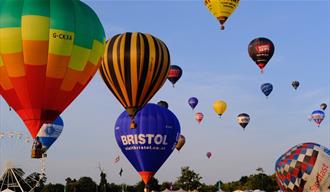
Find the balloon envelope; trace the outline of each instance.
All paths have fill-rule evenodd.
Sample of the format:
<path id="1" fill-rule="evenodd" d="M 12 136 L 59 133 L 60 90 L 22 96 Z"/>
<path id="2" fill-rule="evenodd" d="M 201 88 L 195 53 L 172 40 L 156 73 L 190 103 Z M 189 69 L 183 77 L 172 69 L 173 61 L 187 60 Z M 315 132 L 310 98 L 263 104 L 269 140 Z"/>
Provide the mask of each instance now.
<path id="1" fill-rule="evenodd" d="M 311 117 L 313 121 L 314 119 L 314 122 L 318 125 L 316 126 L 320 126 L 321 123 L 325 117 L 325 113 L 323 111 L 319 110 L 316 110 L 312 112 Z"/>
<path id="2" fill-rule="evenodd" d="M 250 121 L 250 117 L 249 115 L 245 113 L 242 113 L 237 116 L 237 121 L 239 125 L 240 123 L 240 125 L 244 130 L 245 128 L 248 124 Z"/>
<path id="3" fill-rule="evenodd" d="M 327 108 L 327 104 L 326 103 L 322 103 L 320 106 L 321 109 L 324 110 Z"/>
<path id="4" fill-rule="evenodd" d="M 115 135 L 117 143 L 121 150 L 142 178 L 146 185 L 149 180 L 158 170 L 166 160 L 175 148 L 180 134 L 180 125 L 178 120 L 174 114 L 167 109 L 154 104 L 148 104 L 137 113 L 135 119 L 138 126 L 136 129 L 130 129 L 130 118 L 127 112 L 123 112 L 118 118 L 115 124 Z"/>
<path id="5" fill-rule="evenodd" d="M 224 24 L 229 17 L 234 11 L 237 7 L 240 1 L 241 0 L 204 0 L 204 3 L 205 5 L 212 14 L 213 16 L 217 18 L 217 19 L 221 25 L 221 30 L 224 30 Z"/>
<path id="6" fill-rule="evenodd" d="M 128 32 L 122 34 L 116 35 L 107 41 L 105 50 L 104 59 L 99 69 L 102 77 L 109 89 L 126 110 L 132 119 L 133 119 L 135 115 L 156 93 L 162 86 L 166 80 L 170 64 L 170 54 L 164 42 L 157 38 L 149 34 L 134 32 L 132 33 Z M 132 125 L 134 128 L 134 123 Z"/>
<path id="7" fill-rule="evenodd" d="M 184 145 L 186 140 L 184 136 L 182 135 L 180 135 L 178 141 L 176 145 L 176 148 L 179 152 L 181 149 Z"/>
<path id="8" fill-rule="evenodd" d="M 171 65 L 170 68 L 169 73 L 167 79 L 172 83 L 173 87 L 175 83 L 181 78 L 183 70 L 182 72 L 182 70 L 179 66 L 175 65 Z"/>
<path id="9" fill-rule="evenodd" d="M 166 101 L 162 101 L 162 100 L 158 102 L 157 101 L 157 105 L 162 106 L 160 107 L 168 108 L 168 103 Z"/>
<path id="10" fill-rule="evenodd" d="M 192 97 L 188 99 L 188 103 L 193 110 L 197 105 L 198 103 L 198 99 L 196 97 Z"/>
<path id="11" fill-rule="evenodd" d="M 292 84 L 293 88 L 296 89 L 298 88 L 300 84 L 299 81 L 293 81 Z"/>
<path id="12" fill-rule="evenodd" d="M 64 125 L 62 118 L 60 117 L 61 116 L 57 117 L 53 123 L 47 123 L 43 124 L 37 135 L 36 140 L 38 138 L 42 145 L 42 147 L 44 150 L 44 152 L 48 150 L 53 143 L 55 142 L 62 132 Z"/>
<path id="13" fill-rule="evenodd" d="M 195 118 L 198 123 L 202 123 L 200 122 L 202 121 L 204 116 L 203 113 L 199 112 L 195 113 Z"/>
<path id="14" fill-rule="evenodd" d="M 325 147 L 315 143 L 304 143 L 295 146 L 282 155 L 276 162 L 275 169 L 276 174 L 277 182 L 281 189 L 286 192 L 292 191 L 297 192 L 303 192 L 308 191 L 313 192 L 322 191 L 327 191 L 330 184 L 330 151 Z"/>
<path id="15" fill-rule="evenodd" d="M 0 29 L 1 33 L 0 38 L 0 94 L 17 113 L 24 122 L 34 139 L 43 123 L 51 123 L 78 96 L 94 75 L 101 62 L 104 48 L 104 41 L 105 37 L 103 27 L 94 11 L 81 1 L 73 0 L 44 0 L 40 1 L 22 0 L 17 1 L 9 0 L 1 0 L 0 3 Z"/>
<path id="16" fill-rule="evenodd" d="M 212 155 L 212 153 L 211 152 L 207 152 L 206 156 L 208 157 L 206 158 L 210 158 Z"/>
<path id="17" fill-rule="evenodd" d="M 225 102 L 221 100 L 218 100 L 214 102 L 213 107 L 214 111 L 220 116 L 224 115 L 223 114 L 226 110 L 227 106 L 226 102 Z"/>
<path id="18" fill-rule="evenodd" d="M 264 68 L 272 57 L 274 53 L 275 48 L 274 45 L 271 40 L 268 39 L 263 37 L 259 37 L 251 41 L 248 47 L 248 51 L 249 55 L 253 61 L 257 64 L 261 71 L 262 73 Z"/>
<path id="19" fill-rule="evenodd" d="M 263 92 L 266 97 L 268 97 L 272 91 L 273 89 L 273 85 L 270 83 L 265 83 L 263 84 L 262 84 L 260 88 L 262 92 Z"/>

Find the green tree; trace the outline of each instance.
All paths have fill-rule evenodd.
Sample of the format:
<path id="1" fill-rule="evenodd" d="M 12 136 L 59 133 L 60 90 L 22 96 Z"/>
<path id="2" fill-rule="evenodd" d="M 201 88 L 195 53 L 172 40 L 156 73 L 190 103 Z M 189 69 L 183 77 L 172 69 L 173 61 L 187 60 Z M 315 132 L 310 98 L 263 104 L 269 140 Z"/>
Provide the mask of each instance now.
<path id="1" fill-rule="evenodd" d="M 97 189 L 97 184 L 89 177 L 81 177 L 78 181 L 78 190 L 79 188 L 78 192 L 95 192 Z"/>
<path id="2" fill-rule="evenodd" d="M 166 182 L 163 182 L 160 186 L 160 190 L 162 191 L 166 189 L 169 189 L 169 191 L 172 187 L 172 183 L 170 182 L 164 181 Z"/>
<path id="3" fill-rule="evenodd" d="M 181 175 L 174 184 L 178 186 L 178 187 L 183 189 L 186 190 L 194 190 L 200 188 L 202 185 L 200 181 L 203 178 L 197 173 L 196 173 L 192 170 L 190 170 L 188 166 L 186 167 L 182 167 L 181 170 Z"/>
<path id="4" fill-rule="evenodd" d="M 245 185 L 245 189 L 251 189 L 256 190 L 254 189 L 259 189 L 267 191 L 274 191 L 278 189 L 276 181 L 272 176 L 269 176 L 263 173 L 258 173 L 260 174 L 252 175 L 251 175 Z"/>
<path id="5" fill-rule="evenodd" d="M 63 192 L 64 190 L 64 185 L 60 184 L 54 184 L 54 185 L 51 183 L 48 184 L 44 186 L 46 187 L 43 188 L 41 192 Z"/>

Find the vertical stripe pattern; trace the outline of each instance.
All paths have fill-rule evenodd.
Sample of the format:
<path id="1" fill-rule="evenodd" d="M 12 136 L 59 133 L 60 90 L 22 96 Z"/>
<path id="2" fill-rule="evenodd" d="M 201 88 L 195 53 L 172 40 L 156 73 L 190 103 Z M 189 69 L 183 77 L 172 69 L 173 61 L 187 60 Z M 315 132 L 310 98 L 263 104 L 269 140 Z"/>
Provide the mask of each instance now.
<path id="1" fill-rule="evenodd" d="M 149 34 L 145 34 L 136 32 L 132 33 L 128 32 L 123 34 L 117 35 L 107 41 L 104 55 L 104 59 L 99 70 L 104 81 L 110 90 L 127 111 L 132 118 L 135 115 L 137 111 L 143 107 L 155 94 L 165 82 L 169 70 L 170 62 L 170 55 L 167 46 L 160 40 Z"/>

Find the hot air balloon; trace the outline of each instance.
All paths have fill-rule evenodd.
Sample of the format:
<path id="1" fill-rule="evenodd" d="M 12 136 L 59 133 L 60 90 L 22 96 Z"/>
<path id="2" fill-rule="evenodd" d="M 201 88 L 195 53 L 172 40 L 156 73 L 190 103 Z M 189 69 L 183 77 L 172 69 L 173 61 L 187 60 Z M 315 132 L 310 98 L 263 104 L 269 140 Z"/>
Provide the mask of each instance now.
<path id="1" fill-rule="evenodd" d="M 322 103 L 320 106 L 320 107 L 323 111 L 327 108 L 327 104 L 326 103 Z"/>
<path id="2" fill-rule="evenodd" d="M 206 154 L 207 158 L 209 158 L 210 159 L 212 155 L 212 153 L 211 152 L 207 152 Z"/>
<path id="3" fill-rule="evenodd" d="M 193 110 L 197 105 L 198 103 L 198 99 L 196 97 L 192 97 L 188 99 L 188 103 Z"/>
<path id="4" fill-rule="evenodd" d="M 262 87 L 260 87 L 262 92 L 263 92 L 267 99 L 268 97 L 272 91 L 273 89 L 273 85 L 270 83 L 265 83 L 260 86 Z"/>
<path id="5" fill-rule="evenodd" d="M 103 28 L 97 16 L 92 9 L 82 2 L 75 0 L 58 0 L 54 1 L 50 0 L 37 1 L 23 0 L 18 1 L 6 0 L 1 0 L 0 16 L 1 20 L 0 29 L 1 33 L 0 38 L 0 94 L 7 102 L 18 114 L 23 121 L 30 132 L 33 138 L 35 138 L 42 124 L 53 122 L 58 115 L 78 96 L 94 75 L 100 64 L 104 48 L 105 37 Z"/>
<path id="6" fill-rule="evenodd" d="M 264 68 L 265 67 L 273 55 L 274 53 L 275 48 L 274 45 L 271 40 L 268 39 L 263 37 L 259 37 L 251 41 L 248 47 L 248 51 L 249 55 L 252 59 L 258 66 L 260 69 L 262 73 Z"/>
<path id="7" fill-rule="evenodd" d="M 158 105 L 165 108 L 168 108 L 168 103 L 166 101 L 160 100 L 162 101 L 157 102 Z"/>
<path id="8" fill-rule="evenodd" d="M 182 72 L 182 70 L 179 66 L 175 65 L 171 65 L 170 68 L 167 78 L 172 84 L 173 88 L 174 86 L 174 84 L 181 78 L 183 70 Z"/>
<path id="9" fill-rule="evenodd" d="M 179 138 L 180 132 L 180 125 L 178 120 L 174 114 L 167 109 L 154 104 L 148 104 L 136 114 L 135 120 L 137 125 L 138 125 L 136 129 L 130 129 L 130 122 L 131 118 L 127 112 L 123 112 L 118 118 L 115 124 L 115 135 L 117 143 L 123 153 L 140 175 L 146 185 L 150 179 L 158 170 L 174 150 Z"/>
<path id="10" fill-rule="evenodd" d="M 244 131 L 245 129 L 245 128 L 248 124 L 250 121 L 250 117 L 249 115 L 245 113 L 242 113 L 237 116 L 237 121 L 239 125 L 240 123 L 240 125 L 243 129 Z"/>
<path id="11" fill-rule="evenodd" d="M 316 110 L 312 112 L 311 117 L 313 121 L 314 119 L 314 122 L 318 125 L 316 126 L 320 126 L 321 123 L 325 117 L 325 113 L 323 111 L 319 110 Z"/>
<path id="12" fill-rule="evenodd" d="M 47 123 L 43 124 L 37 135 L 37 136 L 35 140 L 35 144 L 34 144 L 32 149 L 32 153 L 31 157 L 34 158 L 42 158 L 42 155 L 49 149 L 51 145 L 55 142 L 62 132 L 64 125 L 62 118 L 60 117 L 61 116 L 57 117 L 53 123 Z M 40 142 L 41 143 L 41 147 L 40 149 L 36 148 L 37 145 L 36 142 Z"/>
<path id="13" fill-rule="evenodd" d="M 218 100 L 214 102 L 213 107 L 214 111 L 219 115 L 220 118 L 226 110 L 227 106 L 226 102 L 225 102 L 221 100 Z"/>
<path id="14" fill-rule="evenodd" d="M 282 155 L 276 162 L 275 169 L 277 182 L 281 189 L 285 192 L 323 192 L 328 191 L 328 186 L 330 186 L 330 151 L 325 147 L 315 143 L 304 143 L 295 146 Z"/>
<path id="15" fill-rule="evenodd" d="M 212 14 L 213 16 L 217 18 L 217 19 L 221 25 L 221 30 L 224 30 L 224 24 L 229 17 L 234 11 L 237 7 L 240 1 L 241 0 L 204 0 L 204 3 L 205 5 Z"/>
<path id="16" fill-rule="evenodd" d="M 294 81 L 293 80 L 292 85 L 295 90 L 299 87 L 300 84 L 299 81 Z"/>
<path id="17" fill-rule="evenodd" d="M 182 135 L 180 135 L 178 141 L 176 145 L 176 148 L 179 152 L 184 145 L 185 143 L 185 137 Z"/>
<path id="18" fill-rule="evenodd" d="M 134 118 L 135 114 L 151 99 L 164 83 L 166 80 L 170 64 L 170 57 L 168 49 L 162 41 L 151 35 L 136 32 L 132 33 L 129 32 L 117 35 L 107 41 L 104 55 L 104 59 L 100 67 L 100 73 L 104 81 L 110 90 L 126 110 L 132 120 L 131 128 L 135 128 Z"/>
<path id="19" fill-rule="evenodd" d="M 202 121 L 204 116 L 203 113 L 199 112 L 195 113 L 195 118 L 198 123 L 202 123 L 200 122 Z"/>

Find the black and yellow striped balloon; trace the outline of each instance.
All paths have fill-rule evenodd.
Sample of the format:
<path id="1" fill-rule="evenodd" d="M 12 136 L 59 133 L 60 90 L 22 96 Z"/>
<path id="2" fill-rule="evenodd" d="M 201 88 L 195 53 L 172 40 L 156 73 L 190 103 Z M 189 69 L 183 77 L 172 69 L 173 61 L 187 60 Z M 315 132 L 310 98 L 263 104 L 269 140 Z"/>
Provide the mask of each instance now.
<path id="1" fill-rule="evenodd" d="M 166 80 L 170 64 L 170 55 L 167 47 L 164 42 L 149 34 L 134 32 L 132 33 L 129 32 L 117 35 L 107 41 L 104 56 L 104 60 L 100 67 L 100 72 L 103 79 L 108 87 L 124 107 L 133 120 L 133 118 L 138 111 L 151 99 L 164 83 Z"/>

